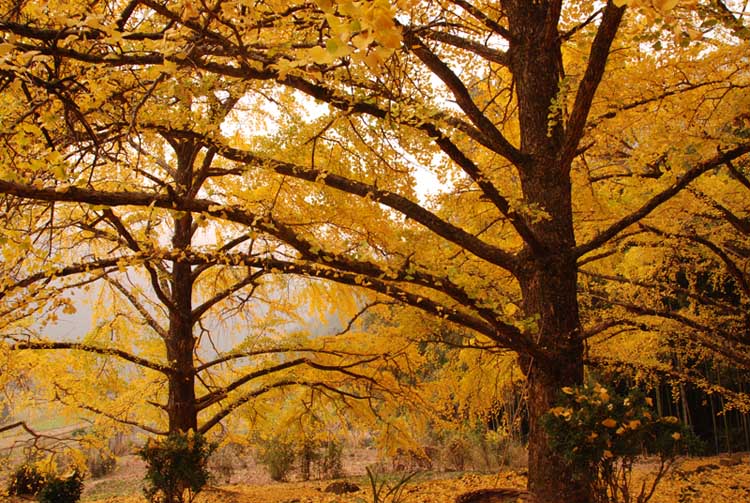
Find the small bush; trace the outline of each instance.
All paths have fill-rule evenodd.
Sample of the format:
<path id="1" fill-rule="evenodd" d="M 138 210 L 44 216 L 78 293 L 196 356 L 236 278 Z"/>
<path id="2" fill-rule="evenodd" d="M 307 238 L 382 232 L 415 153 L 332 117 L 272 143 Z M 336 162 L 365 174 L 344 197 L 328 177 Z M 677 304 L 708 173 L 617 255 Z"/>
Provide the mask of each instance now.
<path id="1" fill-rule="evenodd" d="M 343 473 L 343 464 L 342 460 L 343 456 L 343 445 L 339 442 L 332 440 L 324 443 L 323 453 L 321 457 L 320 466 L 321 477 L 330 479 L 342 477 Z"/>
<path id="2" fill-rule="evenodd" d="M 668 470 L 676 455 L 688 449 L 692 435 L 675 417 L 658 417 L 652 409 L 651 399 L 637 388 L 631 389 L 627 395 L 619 395 L 610 387 L 596 383 L 575 388 L 563 388 L 558 405 L 550 410 L 542 419 L 542 423 L 549 436 L 551 447 L 560 454 L 578 476 L 584 476 L 596 503 L 644 503 L 650 499 L 656 486 Z M 639 491 L 631 490 L 630 483 L 633 464 L 647 449 L 650 454 L 659 455 L 660 467 L 650 484 L 642 484 Z"/>
<path id="3" fill-rule="evenodd" d="M 8 495 L 29 496 L 37 495 L 46 482 L 46 476 L 36 465 L 29 463 L 25 463 L 17 468 L 10 477 L 9 481 L 8 490 Z"/>
<path id="4" fill-rule="evenodd" d="M 75 503 L 79 501 L 83 490 L 83 477 L 79 472 L 73 471 L 71 475 L 64 477 L 55 477 L 48 480 L 46 482 L 39 492 L 38 497 L 39 503 Z"/>
<path id="5" fill-rule="evenodd" d="M 110 452 L 101 450 L 91 450 L 86 458 L 86 467 L 91 477 L 96 478 L 100 478 L 113 472 L 117 465 L 117 460 Z"/>
<path id="6" fill-rule="evenodd" d="M 464 471 L 472 461 L 472 446 L 468 439 L 458 433 L 448 441 L 444 447 L 444 457 L 446 465 L 447 466 L 454 470 L 460 471 Z"/>
<path id="7" fill-rule="evenodd" d="M 268 469 L 270 477 L 276 481 L 285 481 L 294 467 L 295 457 L 295 450 L 292 444 L 277 437 L 264 442 L 258 455 L 258 461 Z"/>
<path id="8" fill-rule="evenodd" d="M 528 452 L 526 446 L 517 440 L 511 438 L 507 438 L 492 447 L 498 466 L 517 470 L 528 466 Z"/>
<path id="9" fill-rule="evenodd" d="M 150 439 L 138 453 L 147 463 L 144 492 L 148 500 L 154 503 L 183 503 L 192 502 L 197 494 L 207 483 L 209 479 L 209 473 L 207 467 L 208 459 L 216 446 L 210 443 L 200 434 L 191 431 L 187 433 L 173 433 L 163 440 L 156 440 Z"/>
<path id="10" fill-rule="evenodd" d="M 343 446 L 340 441 L 333 439 L 325 440 L 310 438 L 299 440 L 278 435 L 255 439 L 257 461 L 266 467 L 271 478 L 276 481 L 284 481 L 289 479 L 293 472 L 304 481 L 313 478 L 331 479 L 340 477 L 343 472 Z"/>
<path id="11" fill-rule="evenodd" d="M 230 483 L 235 472 L 247 466 L 245 461 L 248 456 L 245 446 L 232 442 L 217 448 L 212 454 L 208 463 L 208 467 L 212 475 L 214 482 L 225 483 Z"/>

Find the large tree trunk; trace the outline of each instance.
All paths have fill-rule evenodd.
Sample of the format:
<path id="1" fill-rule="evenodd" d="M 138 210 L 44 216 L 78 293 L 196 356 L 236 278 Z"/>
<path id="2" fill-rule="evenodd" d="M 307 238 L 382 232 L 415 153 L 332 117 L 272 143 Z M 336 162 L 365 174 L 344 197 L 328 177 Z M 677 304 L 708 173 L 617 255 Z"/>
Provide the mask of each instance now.
<path id="1" fill-rule="evenodd" d="M 194 279 L 190 265 L 176 260 L 172 267 L 170 282 L 171 294 L 169 337 L 166 342 L 167 356 L 173 371 L 168 380 L 169 395 L 167 405 L 170 433 L 193 431 L 197 431 L 197 414 L 195 390 L 195 372 L 194 359 L 195 339 L 193 333 L 192 306 L 192 296 Z M 197 150 L 192 144 L 184 143 L 176 147 L 178 165 L 175 178 L 178 192 L 182 195 L 188 193 L 192 184 L 193 171 L 192 167 Z M 194 230 L 192 215 L 187 212 L 175 214 L 172 244 L 173 250 L 185 250 L 190 247 Z"/>
<path id="2" fill-rule="evenodd" d="M 561 387 L 579 385 L 583 380 L 583 344 L 580 337 L 578 308 L 575 284 L 576 280 L 575 261 L 551 257 L 523 277 L 522 286 L 526 314 L 537 319 L 539 343 L 551 357 L 551 363 L 547 364 L 522 357 L 520 362 L 528 383 L 528 407 L 530 423 L 529 440 L 529 491 L 538 503 L 561 501 L 568 503 L 584 503 L 590 501 L 590 495 L 584 482 L 585 474 L 576 474 L 566 467 L 562 459 L 550 449 L 547 436 L 540 424 L 540 418 L 552 407 Z"/>
<path id="3" fill-rule="evenodd" d="M 548 440 L 539 420 L 552 406 L 561 387 L 580 384 L 583 379 L 583 346 L 581 338 L 577 293 L 577 265 L 571 251 L 575 245 L 571 196 L 570 166 L 561 156 L 565 135 L 562 123 L 553 105 L 558 98 L 560 80 L 563 74 L 560 39 L 557 27 L 560 13 L 560 2 L 553 0 L 507 0 L 503 3 L 511 31 L 510 64 L 516 82 L 522 150 L 530 159 L 518 167 L 525 203 L 531 210 L 545 212 L 529 223 L 537 242 L 528 242 L 524 255 L 524 266 L 519 276 L 523 297 L 525 316 L 536 321 L 536 341 L 549 358 L 549 362 L 541 362 L 522 356 L 520 361 L 528 381 L 528 404 L 530 421 L 529 444 L 529 490 L 536 503 L 562 502 L 571 503 L 585 503 L 591 500 L 586 484 L 569 469 L 558 455 L 550 449 Z"/>
<path id="4" fill-rule="evenodd" d="M 172 303 L 170 315 L 169 338 L 166 342 L 168 359 L 174 371 L 168 378 L 169 394 L 167 405 L 170 433 L 179 431 L 186 432 L 191 429 L 197 431 L 197 415 L 195 391 L 195 373 L 193 356 L 195 341 L 193 336 L 191 315 L 192 311 L 192 279 L 190 265 L 175 261 L 173 266 L 171 286 L 172 286 Z M 189 243 L 192 220 L 189 214 L 177 218 L 173 242 L 176 249 L 185 248 L 185 239 Z"/>
<path id="5" fill-rule="evenodd" d="M 573 384 L 580 380 L 572 374 L 562 376 L 560 372 L 551 372 L 534 367 L 528 377 L 528 396 L 527 400 L 530 419 L 530 426 L 528 447 L 529 453 L 529 468 L 528 489 L 537 503 L 559 502 L 574 503 L 586 503 L 592 500 L 585 481 L 585 474 L 577 474 L 567 467 L 563 460 L 549 448 L 548 439 L 540 424 L 540 418 L 552 405 L 559 391 L 560 380 L 565 379 L 566 384 Z M 567 360 L 572 364 L 576 357 L 572 355 Z"/>

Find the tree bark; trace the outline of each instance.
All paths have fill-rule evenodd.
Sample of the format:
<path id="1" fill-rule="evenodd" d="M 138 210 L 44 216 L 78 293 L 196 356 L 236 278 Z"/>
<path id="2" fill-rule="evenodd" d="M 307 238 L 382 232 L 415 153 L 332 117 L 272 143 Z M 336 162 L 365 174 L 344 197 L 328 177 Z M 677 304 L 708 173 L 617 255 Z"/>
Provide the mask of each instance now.
<path id="1" fill-rule="evenodd" d="M 539 341 L 545 351 L 550 355 L 551 365 L 545 365 L 527 357 L 520 357 L 520 364 L 527 377 L 528 388 L 529 432 L 529 475 L 528 488 L 535 502 L 563 501 L 573 503 L 591 501 L 585 481 L 586 474 L 575 474 L 565 464 L 562 458 L 550 449 L 547 436 L 540 423 L 540 418 L 553 406 L 561 387 L 580 385 L 583 381 L 583 342 L 580 336 L 578 304 L 575 286 L 576 272 L 574 260 L 552 256 L 541 262 L 522 277 L 521 283 L 524 296 L 524 308 L 527 315 L 536 319 Z"/>
<path id="2" fill-rule="evenodd" d="M 540 423 L 541 417 L 553 406 L 561 387 L 580 385 L 583 381 L 583 341 L 581 337 L 577 287 L 577 266 L 574 254 L 575 240 L 573 225 L 570 161 L 563 156 L 566 136 L 560 107 L 560 83 L 563 77 L 561 39 L 557 28 L 560 16 L 561 2 L 554 0 L 506 0 L 503 4 L 510 29 L 510 68 L 516 81 L 521 141 L 521 150 L 529 160 L 517 166 L 527 211 L 539 212 L 539 217 L 528 220 L 536 241 L 536 246 L 527 245 L 522 257 L 523 266 L 518 276 L 523 296 L 523 307 L 526 318 L 536 322 L 535 341 L 549 357 L 546 364 L 522 354 L 519 360 L 528 382 L 529 438 L 529 475 L 528 488 L 533 500 L 538 503 L 561 501 L 568 503 L 585 503 L 592 500 L 583 474 L 576 474 L 549 446 L 548 438 Z"/>
<path id="3" fill-rule="evenodd" d="M 170 433 L 185 432 L 191 430 L 198 431 L 197 420 L 197 404 L 195 392 L 195 367 L 193 355 L 195 344 L 193 332 L 192 305 L 193 278 L 190 264 L 178 259 L 173 262 L 170 281 L 171 295 L 169 330 L 166 346 L 168 360 L 174 371 L 169 377 L 167 410 Z M 192 144 L 177 145 L 177 167 L 175 179 L 178 193 L 183 196 L 189 192 L 192 182 L 194 157 L 197 150 Z M 172 247 L 174 251 L 188 250 L 191 244 L 193 232 L 193 220 L 191 212 L 175 213 L 172 240 Z"/>

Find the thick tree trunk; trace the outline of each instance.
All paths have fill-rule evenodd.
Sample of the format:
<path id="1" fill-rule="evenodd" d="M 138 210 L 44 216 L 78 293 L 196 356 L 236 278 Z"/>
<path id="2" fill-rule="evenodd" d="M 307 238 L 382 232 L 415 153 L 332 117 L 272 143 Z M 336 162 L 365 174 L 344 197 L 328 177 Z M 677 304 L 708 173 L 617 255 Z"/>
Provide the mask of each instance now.
<path id="1" fill-rule="evenodd" d="M 168 379 L 169 395 L 167 406 L 169 422 L 169 432 L 187 431 L 191 429 L 197 431 L 197 415 L 195 391 L 195 373 L 193 355 L 195 343 L 192 328 L 192 279 L 190 265 L 178 262 L 174 262 L 172 274 L 172 303 L 170 315 L 169 338 L 167 342 L 167 355 L 174 372 Z M 192 220 L 189 213 L 176 219 L 176 225 L 173 243 L 176 249 L 184 248 L 186 237 L 189 243 Z"/>
<path id="2" fill-rule="evenodd" d="M 560 388 L 560 380 L 565 378 L 566 384 L 575 384 L 578 380 L 575 375 L 561 376 L 559 372 L 547 372 L 541 369 L 534 368 L 528 377 L 528 406 L 530 418 L 530 425 L 528 449 L 529 453 L 529 469 L 528 490 L 537 503 L 559 502 L 574 503 L 586 503 L 592 500 L 581 474 L 573 473 L 558 455 L 549 448 L 547 436 L 541 427 L 539 419 L 552 406 Z"/>
<path id="3" fill-rule="evenodd" d="M 197 431 L 197 414 L 195 390 L 195 372 L 194 359 L 195 339 L 193 333 L 192 309 L 193 277 L 190 265 L 176 260 L 172 266 L 170 282 L 171 290 L 171 298 L 169 328 L 169 338 L 166 342 L 167 356 L 174 371 L 168 378 L 169 393 L 167 408 L 170 433 L 180 432 Z M 175 179 L 178 194 L 183 195 L 188 193 L 192 184 L 193 171 L 192 167 L 197 149 L 189 143 L 176 146 L 178 164 Z M 193 219 L 190 213 L 175 214 L 172 244 L 173 250 L 187 250 L 191 245 L 193 233 Z"/>
<path id="4" fill-rule="evenodd" d="M 522 280 L 526 314 L 537 319 L 539 343 L 551 358 L 551 364 L 546 366 L 529 358 L 521 357 L 520 362 L 528 383 L 528 405 L 530 425 L 529 436 L 529 473 L 528 490 L 537 503 L 564 501 L 568 503 L 586 503 L 591 499 L 583 480 L 586 474 L 574 474 L 557 454 L 550 449 L 547 436 L 540 424 L 540 418 L 552 407 L 561 387 L 579 385 L 583 380 L 583 344 L 580 336 L 577 298 L 575 261 L 553 256 L 532 269 Z"/>
<path id="5" fill-rule="evenodd" d="M 577 293 L 577 265 L 571 251 L 575 245 L 571 196 L 570 166 L 561 154 L 565 137 L 563 122 L 556 107 L 563 72 L 560 35 L 558 30 L 561 2 L 554 0 L 506 0 L 502 2 L 510 32 L 510 68 L 516 81 L 521 147 L 528 160 L 518 167 L 525 203 L 530 211 L 540 211 L 539 217 L 528 220 L 536 241 L 528 244 L 523 256 L 523 269 L 519 275 L 525 315 L 537 323 L 535 341 L 548 356 L 551 363 L 539 362 L 521 354 L 520 363 L 528 381 L 528 404 L 530 420 L 529 451 L 529 492 L 536 503 L 560 502 L 573 503 L 587 503 L 591 499 L 586 487 L 551 449 L 546 435 L 540 424 L 540 418 L 552 407 L 561 387 L 581 384 L 583 379 L 583 344 L 581 340 Z"/>

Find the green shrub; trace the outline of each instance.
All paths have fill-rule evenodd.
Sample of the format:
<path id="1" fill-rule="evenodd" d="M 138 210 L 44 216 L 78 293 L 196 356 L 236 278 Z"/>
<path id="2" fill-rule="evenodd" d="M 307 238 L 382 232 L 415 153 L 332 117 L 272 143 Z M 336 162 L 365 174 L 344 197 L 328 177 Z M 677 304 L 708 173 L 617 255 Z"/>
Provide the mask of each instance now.
<path id="1" fill-rule="evenodd" d="M 186 433 L 173 433 L 161 441 L 151 439 L 137 452 L 147 463 L 144 492 L 148 500 L 154 503 L 181 503 L 192 502 L 197 494 L 207 483 L 209 479 L 209 473 L 207 468 L 208 458 L 216 446 L 210 443 L 200 434 L 190 431 Z"/>
<path id="2" fill-rule="evenodd" d="M 367 475 L 370 483 L 373 503 L 402 503 L 406 495 L 405 490 L 408 483 L 416 476 L 418 472 L 414 472 L 402 474 L 400 478 L 390 481 L 385 477 L 381 476 L 369 467 L 366 467 Z"/>
<path id="3" fill-rule="evenodd" d="M 83 476 L 78 472 L 73 470 L 72 474 L 65 477 L 55 477 L 48 480 L 46 482 L 39 492 L 38 499 L 40 503 L 75 503 L 79 501 L 83 490 Z"/>
<path id="4" fill-rule="evenodd" d="M 324 440 L 307 437 L 300 440 L 279 435 L 274 435 L 266 438 L 256 437 L 254 441 L 256 448 L 256 460 L 267 468 L 270 477 L 276 481 L 283 481 L 288 479 L 293 471 L 297 473 L 301 479 L 306 480 L 317 477 L 330 479 L 340 477 L 343 472 L 343 446 L 341 442 L 335 439 Z"/>
<path id="5" fill-rule="evenodd" d="M 281 481 L 286 480 L 294 465 L 296 456 L 294 446 L 290 443 L 278 437 L 274 437 L 261 443 L 258 455 L 258 461 L 266 466 L 272 479 L 276 481 Z"/>
<path id="6" fill-rule="evenodd" d="M 637 388 L 631 389 L 627 395 L 618 395 L 610 387 L 596 383 L 575 388 L 563 388 L 558 404 L 542 417 L 542 424 L 549 436 L 551 446 L 573 469 L 590 486 L 595 503 L 643 503 L 649 500 L 656 486 L 670 467 L 676 455 L 687 450 L 693 435 L 674 417 L 658 417 L 652 407 L 651 399 Z M 647 452 L 658 456 L 661 463 L 651 484 L 642 484 L 639 491 L 634 491 L 629 487 L 632 468 L 637 458 Z"/>
<path id="7" fill-rule="evenodd" d="M 343 456 L 343 444 L 335 440 L 331 440 L 324 443 L 322 456 L 321 454 L 320 467 L 321 477 L 330 479 L 342 477 L 343 473 L 343 464 L 342 460 Z"/>
<path id="8" fill-rule="evenodd" d="M 29 463 L 25 463 L 17 468 L 10 477 L 9 481 L 8 490 L 8 495 L 28 496 L 37 495 L 44 485 L 46 481 L 46 476 L 36 465 Z"/>

